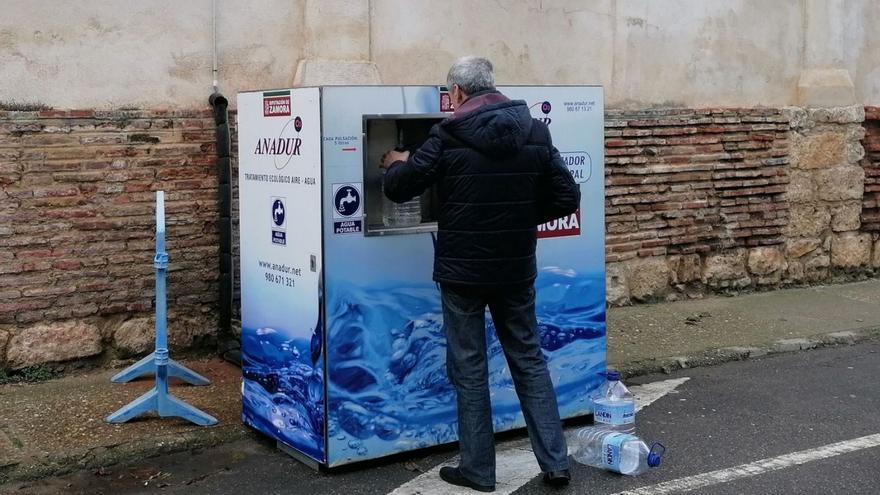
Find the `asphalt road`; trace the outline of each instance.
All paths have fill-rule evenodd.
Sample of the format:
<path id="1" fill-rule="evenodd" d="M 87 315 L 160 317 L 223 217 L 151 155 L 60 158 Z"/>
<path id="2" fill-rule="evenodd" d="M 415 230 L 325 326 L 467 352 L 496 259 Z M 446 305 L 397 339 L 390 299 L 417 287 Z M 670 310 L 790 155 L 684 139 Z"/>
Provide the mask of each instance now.
<path id="1" fill-rule="evenodd" d="M 638 477 L 623 477 L 575 464 L 573 485 L 561 493 L 544 487 L 537 477 L 513 493 L 520 494 L 569 493 L 610 494 L 645 487 L 645 493 L 747 494 L 874 494 L 880 492 L 880 446 L 852 447 L 853 451 L 837 455 L 823 454 L 828 445 L 880 434 L 880 343 L 867 343 L 854 346 L 810 351 L 678 372 L 672 375 L 647 376 L 632 380 L 633 385 L 686 376 L 691 378 L 676 390 L 643 409 L 637 416 L 638 433 L 646 439 L 663 441 L 669 450 L 662 467 Z M 138 493 L 197 494 L 385 494 L 455 454 L 453 446 L 344 469 L 330 474 L 316 473 L 275 450 L 272 443 L 255 435 L 254 439 L 203 451 L 170 455 L 127 466 L 113 466 L 97 472 L 88 471 L 37 482 L 0 487 L 0 493 L 29 494 L 81 493 L 86 494 L 134 494 Z M 732 480 L 693 489 L 694 476 L 802 451 L 822 454 L 817 459 L 801 464 L 783 459 L 774 461 L 779 469 L 754 475 L 731 475 L 732 471 L 722 471 L 718 478 Z M 502 441 L 521 440 L 521 434 L 507 435 Z"/>

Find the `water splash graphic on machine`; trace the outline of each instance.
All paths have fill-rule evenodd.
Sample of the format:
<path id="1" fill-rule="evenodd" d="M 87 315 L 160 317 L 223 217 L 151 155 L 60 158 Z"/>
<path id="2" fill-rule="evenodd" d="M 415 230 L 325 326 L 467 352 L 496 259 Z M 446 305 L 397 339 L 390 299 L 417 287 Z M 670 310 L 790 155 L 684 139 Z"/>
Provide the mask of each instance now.
<path id="1" fill-rule="evenodd" d="M 330 322 L 328 356 L 329 440 L 342 446 L 340 456 L 351 458 L 369 458 L 389 452 L 455 441 L 457 433 L 454 390 L 447 378 L 445 363 L 446 350 L 439 295 L 434 285 L 415 286 L 393 285 L 358 287 L 338 281 L 329 295 L 327 314 Z M 261 429 L 266 429 L 308 453 L 318 453 L 323 435 L 324 396 L 320 363 L 313 362 L 313 350 L 309 341 L 285 338 L 283 331 L 264 329 L 245 329 L 246 349 L 259 349 L 259 357 L 245 354 L 246 421 Z M 596 376 L 604 367 L 605 332 L 604 281 L 601 276 L 591 276 L 554 268 L 543 269 L 537 281 L 537 313 L 542 343 L 562 411 L 587 412 L 587 390 L 597 385 Z M 522 425 L 522 418 L 513 383 L 491 320 L 487 318 L 493 414 L 496 428 L 503 429 Z"/>
<path id="2" fill-rule="evenodd" d="M 246 342 L 243 348 L 251 350 L 243 355 L 244 421 L 251 426 L 266 432 L 274 432 L 279 438 L 316 458 L 321 458 L 324 429 L 324 385 L 320 362 L 310 363 L 310 352 L 299 351 L 309 349 L 310 341 L 290 339 L 281 331 L 271 328 L 245 329 L 242 337 Z"/>

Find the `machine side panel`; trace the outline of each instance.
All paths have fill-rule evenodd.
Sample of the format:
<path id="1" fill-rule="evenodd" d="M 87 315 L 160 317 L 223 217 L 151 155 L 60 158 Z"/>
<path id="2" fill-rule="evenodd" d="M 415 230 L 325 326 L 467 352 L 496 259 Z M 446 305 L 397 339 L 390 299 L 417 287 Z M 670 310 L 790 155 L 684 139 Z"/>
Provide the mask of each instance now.
<path id="1" fill-rule="evenodd" d="M 323 326 L 320 309 L 320 281 L 323 264 L 321 228 L 320 101 L 317 87 L 238 94 L 239 175 L 243 381 L 243 422 L 320 463 L 326 460 L 325 434 Z"/>
<path id="2" fill-rule="evenodd" d="M 333 87 L 322 90 L 325 222 L 325 297 L 327 321 L 328 465 L 335 466 L 457 440 L 456 399 L 446 372 L 446 349 L 439 292 L 432 278 L 434 236 L 429 232 L 382 236 L 364 236 L 363 228 L 370 219 L 354 206 L 368 204 L 370 194 L 380 194 L 376 181 L 364 177 L 363 168 L 373 166 L 384 150 L 363 150 L 362 115 L 429 113 L 439 112 L 440 94 L 436 87 Z M 583 198 L 578 214 L 540 226 L 538 248 L 537 313 L 542 344 L 560 401 L 560 411 L 565 418 L 590 412 L 587 392 L 599 384 L 599 374 L 605 367 L 603 132 L 602 89 L 595 87 L 513 87 L 501 89 L 514 99 L 526 99 L 534 116 L 548 123 L 557 148 L 580 184 Z M 524 426 L 519 404 L 491 318 L 486 319 L 494 429 L 501 431 Z"/>
<path id="3" fill-rule="evenodd" d="M 602 87 L 537 87 L 513 86 L 498 88 L 512 99 L 526 100 L 533 117 L 547 124 L 554 144 L 580 187 L 581 193 L 581 207 L 575 214 L 539 226 L 537 255 L 539 276 L 536 282 L 536 308 L 542 345 L 556 391 L 560 413 L 563 418 L 575 417 L 592 412 L 587 394 L 601 384 L 602 378 L 598 373 L 606 369 L 606 334 L 604 184 L 604 97 Z M 506 387 L 497 390 L 495 397 L 507 402 L 517 401 L 513 389 Z M 517 412 L 516 424 L 522 424 L 521 413 Z"/>

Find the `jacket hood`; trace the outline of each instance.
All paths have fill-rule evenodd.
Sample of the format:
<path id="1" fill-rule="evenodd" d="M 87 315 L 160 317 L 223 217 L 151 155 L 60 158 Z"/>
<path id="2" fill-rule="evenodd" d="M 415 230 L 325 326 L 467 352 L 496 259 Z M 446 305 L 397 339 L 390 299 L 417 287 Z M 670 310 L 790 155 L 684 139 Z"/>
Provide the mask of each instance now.
<path id="1" fill-rule="evenodd" d="M 470 112 L 444 121 L 443 128 L 446 132 L 467 145 L 489 156 L 498 157 L 508 156 L 516 153 L 525 145 L 531 132 L 532 120 L 527 104 L 521 100 L 509 100 L 501 102 L 483 105 Z"/>

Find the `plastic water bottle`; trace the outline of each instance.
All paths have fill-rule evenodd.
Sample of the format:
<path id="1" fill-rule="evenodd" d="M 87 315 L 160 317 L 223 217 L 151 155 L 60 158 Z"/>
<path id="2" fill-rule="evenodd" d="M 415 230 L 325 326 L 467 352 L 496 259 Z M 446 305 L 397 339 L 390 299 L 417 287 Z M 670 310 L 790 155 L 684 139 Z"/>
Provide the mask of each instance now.
<path id="1" fill-rule="evenodd" d="M 635 433 L 635 400 L 633 395 L 620 380 L 620 372 L 610 371 L 606 373 L 606 381 L 592 398 L 592 403 L 594 418 L 594 425 L 601 429 L 631 434 Z"/>
<path id="2" fill-rule="evenodd" d="M 382 221 L 384 226 L 391 228 L 410 227 L 419 225 L 422 219 L 421 214 L 421 208 L 420 195 L 404 203 L 396 203 L 387 198 L 384 193 L 384 182 L 383 180 L 382 195 L 383 199 L 382 208 Z"/>
<path id="3" fill-rule="evenodd" d="M 586 427 L 577 432 L 577 450 L 573 456 L 576 462 L 622 474 L 635 476 L 660 465 L 666 449 L 661 443 L 655 443 L 649 448 L 646 443 L 634 435 L 630 434 L 617 432 L 595 427 Z"/>

